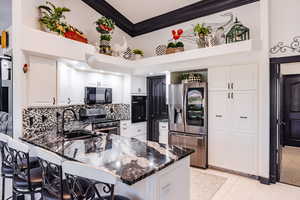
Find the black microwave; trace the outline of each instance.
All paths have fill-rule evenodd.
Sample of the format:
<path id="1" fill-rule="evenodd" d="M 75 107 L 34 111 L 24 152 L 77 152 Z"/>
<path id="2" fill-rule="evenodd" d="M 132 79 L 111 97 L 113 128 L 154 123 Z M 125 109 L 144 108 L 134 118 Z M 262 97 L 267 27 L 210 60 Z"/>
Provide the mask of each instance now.
<path id="1" fill-rule="evenodd" d="M 86 87 L 85 90 L 85 100 L 84 98 L 85 104 L 108 104 L 112 103 L 112 89 L 110 88 L 104 88 L 90 87 Z"/>

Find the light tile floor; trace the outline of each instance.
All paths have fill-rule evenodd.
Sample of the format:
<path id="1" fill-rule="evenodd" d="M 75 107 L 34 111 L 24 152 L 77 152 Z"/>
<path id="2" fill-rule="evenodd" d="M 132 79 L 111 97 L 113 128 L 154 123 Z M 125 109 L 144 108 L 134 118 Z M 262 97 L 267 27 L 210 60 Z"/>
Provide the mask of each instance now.
<path id="1" fill-rule="evenodd" d="M 281 174 L 280 181 L 284 183 L 292 184 L 293 185 L 300 186 L 300 148 L 298 147 L 296 147 L 286 146 L 282 148 L 282 155 L 281 170 Z"/>
<path id="2" fill-rule="evenodd" d="M 259 181 L 239 176 L 217 171 L 209 169 L 207 170 L 200 170 L 204 173 L 213 174 L 213 175 L 222 176 L 227 178 L 227 180 L 214 196 L 211 200 L 300 200 L 300 187 L 297 187 L 279 183 L 271 185 L 264 185 L 259 183 Z M 195 176 L 191 178 L 196 178 Z M 199 170 L 201 169 L 196 169 Z M 202 199 L 197 199 L 200 200 Z"/>

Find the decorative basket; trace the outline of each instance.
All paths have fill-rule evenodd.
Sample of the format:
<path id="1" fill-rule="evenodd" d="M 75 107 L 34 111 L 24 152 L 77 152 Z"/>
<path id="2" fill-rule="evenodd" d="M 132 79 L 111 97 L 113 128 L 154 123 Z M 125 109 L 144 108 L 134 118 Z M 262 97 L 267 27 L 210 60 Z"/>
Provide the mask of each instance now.
<path id="1" fill-rule="evenodd" d="M 166 53 L 167 54 L 171 54 L 184 51 L 184 47 L 178 47 L 176 48 L 167 48 Z"/>

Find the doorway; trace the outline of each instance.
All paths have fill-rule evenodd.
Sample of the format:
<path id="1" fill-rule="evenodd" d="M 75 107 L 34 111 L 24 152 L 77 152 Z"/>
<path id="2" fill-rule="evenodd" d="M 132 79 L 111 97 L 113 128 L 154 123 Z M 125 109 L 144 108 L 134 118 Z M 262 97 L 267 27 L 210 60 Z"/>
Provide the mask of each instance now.
<path id="1" fill-rule="evenodd" d="M 147 95 L 148 99 L 147 106 L 147 136 L 148 140 L 159 142 L 159 121 L 164 119 L 168 119 L 168 110 L 166 102 L 166 76 L 154 76 L 152 77 L 148 77 L 147 80 Z"/>
<path id="2" fill-rule="evenodd" d="M 270 167 L 270 175 L 272 183 L 281 182 L 287 184 L 298 186 L 300 187 L 300 56 L 295 57 L 277 58 L 271 60 L 271 144 Z"/>

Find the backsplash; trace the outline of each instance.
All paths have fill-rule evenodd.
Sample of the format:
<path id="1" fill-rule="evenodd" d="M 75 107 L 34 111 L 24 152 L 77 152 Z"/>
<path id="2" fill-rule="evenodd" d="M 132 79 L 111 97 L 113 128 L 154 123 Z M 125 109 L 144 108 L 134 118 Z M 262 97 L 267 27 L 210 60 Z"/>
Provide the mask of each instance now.
<path id="1" fill-rule="evenodd" d="M 104 108 L 107 113 L 107 118 L 111 119 L 124 120 L 130 120 L 130 104 L 106 104 L 104 105 L 77 105 L 49 107 L 29 107 L 23 110 L 23 136 L 29 136 L 33 134 L 39 134 L 46 131 L 57 129 L 57 123 L 61 128 L 62 114 L 63 110 L 68 108 L 73 109 L 77 114 L 77 118 L 80 108 Z M 66 118 L 72 119 L 72 115 L 69 111 L 66 115 Z"/>

